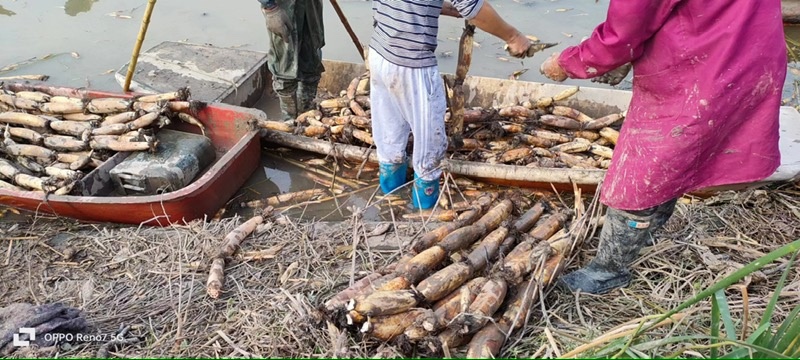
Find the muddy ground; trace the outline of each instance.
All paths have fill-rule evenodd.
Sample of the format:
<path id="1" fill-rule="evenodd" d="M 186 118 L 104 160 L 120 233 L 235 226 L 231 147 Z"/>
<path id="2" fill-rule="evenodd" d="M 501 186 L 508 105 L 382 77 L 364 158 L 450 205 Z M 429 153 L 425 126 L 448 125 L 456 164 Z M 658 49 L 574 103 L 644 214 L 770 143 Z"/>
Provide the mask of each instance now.
<path id="1" fill-rule="evenodd" d="M 211 299 L 205 291 L 209 262 L 222 237 L 245 219 L 237 218 L 165 228 L 142 228 L 97 224 L 83 224 L 64 219 L 39 218 L 20 222 L 0 232 L 4 252 L 0 258 L 0 298 L 4 304 L 15 302 L 41 304 L 59 301 L 82 310 L 95 333 L 112 334 L 128 327 L 125 345 L 106 344 L 108 355 L 116 357 L 372 357 L 413 356 L 390 343 L 384 344 L 329 326 L 317 307 L 350 281 L 396 261 L 403 251 L 398 246 L 424 232 L 422 223 L 396 223 L 387 234 L 361 242 L 353 254 L 353 228 L 363 226 L 366 234 L 378 224 L 357 220 L 329 223 L 271 220 L 245 242 L 239 253 L 245 255 L 261 250 L 271 254 L 260 260 L 235 260 L 228 265 L 225 292 L 220 299 Z M 645 249 L 635 267 L 635 278 L 630 287 L 601 296 L 567 294 L 554 287 L 545 288 L 545 296 L 522 332 L 515 333 L 501 354 L 507 357 L 554 357 L 576 348 L 624 322 L 671 309 L 726 275 L 766 253 L 800 237 L 800 185 L 788 183 L 775 190 L 734 193 L 704 201 L 684 199 L 654 245 Z M 748 289 L 749 327 L 752 332 L 787 262 L 783 258 L 740 283 Z M 686 317 L 679 324 L 657 330 L 646 339 L 671 335 L 708 333 L 709 303 L 704 302 L 686 310 Z M 96 357 L 104 343 L 68 343 L 51 348 L 16 351 L 14 357 Z M 796 267 L 790 272 L 773 321 L 779 321 L 800 302 L 800 273 Z M 737 328 L 742 328 L 742 292 L 734 285 L 727 293 Z M 598 241 L 595 236 L 568 263 L 569 270 L 585 263 L 593 256 Z M 696 354 L 678 344 L 637 351 L 653 356 L 666 356 L 675 352 L 687 357 Z"/>

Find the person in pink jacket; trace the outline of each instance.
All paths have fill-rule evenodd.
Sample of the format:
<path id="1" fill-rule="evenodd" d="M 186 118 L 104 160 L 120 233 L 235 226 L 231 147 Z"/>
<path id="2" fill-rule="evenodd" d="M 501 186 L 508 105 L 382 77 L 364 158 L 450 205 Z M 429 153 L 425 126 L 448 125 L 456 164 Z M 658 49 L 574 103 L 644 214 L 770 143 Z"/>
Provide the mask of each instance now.
<path id="1" fill-rule="evenodd" d="M 726 1 L 691 0 L 610 0 L 606 21 L 599 25 L 585 41 L 550 57 L 541 66 L 541 72 L 551 80 L 614 78 L 617 83 L 632 65 L 633 79 L 632 98 L 611 163 L 601 189 L 601 200 L 608 208 L 596 257 L 585 267 L 562 277 L 560 284 L 571 290 L 599 294 L 628 285 L 631 279 L 629 267 L 643 246 L 650 244 L 652 232 L 663 226 L 673 212 L 678 197 L 694 190 L 720 185 L 753 182 L 769 177 L 780 164 L 779 140 L 779 111 L 787 67 L 787 52 L 784 38 L 780 0 L 748 0 Z"/>

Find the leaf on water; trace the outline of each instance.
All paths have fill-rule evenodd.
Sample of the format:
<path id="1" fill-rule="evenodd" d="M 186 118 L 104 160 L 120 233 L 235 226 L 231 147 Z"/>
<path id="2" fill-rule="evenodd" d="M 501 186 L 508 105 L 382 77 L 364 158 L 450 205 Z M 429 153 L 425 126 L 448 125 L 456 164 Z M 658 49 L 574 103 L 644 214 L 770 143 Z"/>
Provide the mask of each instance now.
<path id="1" fill-rule="evenodd" d="M 510 80 L 518 80 L 519 76 L 520 76 L 529 70 L 526 68 L 524 69 L 518 70 L 512 73 L 509 77 Z"/>
<path id="2" fill-rule="evenodd" d="M 56 55 L 51 53 L 40 57 L 34 57 L 27 60 L 6 66 L 2 68 L 0 68 L 0 72 L 4 72 L 11 71 L 18 69 L 20 66 L 29 64 L 48 59 L 55 56 Z"/>
<path id="3" fill-rule="evenodd" d="M 128 15 L 119 14 L 121 13 L 119 12 L 113 12 L 106 15 L 121 19 L 131 19 L 132 17 Z"/>
<path id="4" fill-rule="evenodd" d="M 447 37 L 447 40 L 455 41 L 459 41 L 459 39 L 451 37 Z"/>
<path id="5" fill-rule="evenodd" d="M 540 41 L 538 37 L 531 35 L 526 35 L 526 39 L 527 38 L 531 41 L 536 42 Z"/>
<path id="6" fill-rule="evenodd" d="M 106 71 L 101 75 L 106 75 L 111 74 L 115 72 L 115 69 L 111 69 Z"/>
<path id="7" fill-rule="evenodd" d="M 73 58 L 77 59 L 81 58 L 80 57 L 79 53 L 76 52 L 72 52 L 71 55 Z"/>
<path id="8" fill-rule="evenodd" d="M 481 44 L 473 40 L 473 46 L 478 48 L 482 45 Z"/>
<path id="9" fill-rule="evenodd" d="M 511 61 L 507 58 L 503 57 L 498 57 L 497 59 L 501 61 L 507 62 Z"/>
<path id="10" fill-rule="evenodd" d="M 560 8 L 555 10 L 557 12 L 566 12 L 572 10 L 572 8 Z"/>
<path id="11" fill-rule="evenodd" d="M 561 33 L 567 37 L 572 38 L 573 36 L 574 35 L 564 32 Z"/>

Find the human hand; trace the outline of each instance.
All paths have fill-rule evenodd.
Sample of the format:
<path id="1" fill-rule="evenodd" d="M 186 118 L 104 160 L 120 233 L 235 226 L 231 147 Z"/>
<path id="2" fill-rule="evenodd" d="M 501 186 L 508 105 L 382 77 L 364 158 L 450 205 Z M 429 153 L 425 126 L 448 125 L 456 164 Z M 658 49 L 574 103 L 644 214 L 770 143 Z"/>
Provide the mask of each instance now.
<path id="1" fill-rule="evenodd" d="M 518 31 L 515 35 L 513 35 L 509 41 L 507 41 L 505 48 L 508 53 L 512 56 L 516 58 L 524 58 L 529 56 L 528 52 L 532 45 L 531 41 L 525 36 Z"/>
<path id="2" fill-rule="evenodd" d="M 291 32 L 290 21 L 285 11 L 276 5 L 268 8 L 262 8 L 262 12 L 264 13 L 268 30 L 272 33 L 281 38 L 285 43 L 289 43 L 291 38 L 290 36 Z"/>
<path id="3" fill-rule="evenodd" d="M 543 62 L 540 68 L 541 74 L 554 81 L 561 82 L 567 79 L 568 75 L 558 62 L 558 58 L 561 53 L 554 53 L 547 59 Z"/>
<path id="4" fill-rule="evenodd" d="M 611 85 L 616 85 L 620 83 L 627 76 L 633 66 L 629 63 L 627 63 L 605 74 L 591 79 L 592 82 L 599 83 L 603 83 Z"/>

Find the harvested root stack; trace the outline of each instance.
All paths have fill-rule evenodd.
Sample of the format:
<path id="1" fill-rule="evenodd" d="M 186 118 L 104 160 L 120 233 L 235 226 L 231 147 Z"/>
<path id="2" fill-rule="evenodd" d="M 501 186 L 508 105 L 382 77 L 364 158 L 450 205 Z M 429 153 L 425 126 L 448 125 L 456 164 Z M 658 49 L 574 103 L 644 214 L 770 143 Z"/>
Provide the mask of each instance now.
<path id="1" fill-rule="evenodd" d="M 265 219 L 272 215 L 273 209 L 271 206 L 263 210 L 261 214 L 253 217 L 236 228 L 225 236 L 221 247 L 213 258 L 206 289 L 209 296 L 216 299 L 221 295 L 224 282 L 224 267 L 226 260 L 233 256 L 240 247 L 243 240 L 256 230 L 257 226 L 263 223 Z"/>
<path id="2" fill-rule="evenodd" d="M 549 286 L 564 266 L 564 261 L 568 256 L 574 240 L 565 230 L 561 229 L 547 240 L 539 242 L 526 258 L 527 268 L 534 269 L 525 274 L 525 280 L 519 279 L 512 281 L 514 288 L 514 295 L 510 300 L 503 311 L 497 313 L 492 320 L 485 323 L 474 335 L 467 346 L 466 358 L 493 358 L 498 356 L 507 339 L 513 331 L 519 330 L 526 322 L 533 305 L 537 299 L 538 291 L 538 286 Z"/>
<path id="3" fill-rule="evenodd" d="M 621 113 L 613 113 L 594 118 L 578 110 L 564 105 L 565 101 L 578 92 L 579 88 L 572 88 L 550 97 L 524 99 L 519 103 L 491 109 L 465 108 L 461 82 L 468 68 L 471 51 L 470 46 L 462 46 L 459 51 L 460 61 L 456 78 L 444 80 L 452 93 L 452 101 L 446 116 L 450 133 L 449 159 L 544 168 L 608 169 L 618 137 L 618 130 L 625 116 Z M 338 97 L 332 96 L 319 102 L 318 108 L 299 115 L 295 120 L 283 121 L 257 121 L 252 124 L 259 128 L 368 148 L 374 144 L 372 137 L 369 98 L 367 89 L 368 73 L 353 79 L 347 90 L 342 90 Z M 464 32 L 464 39 L 471 39 L 469 26 Z"/>
<path id="4" fill-rule="evenodd" d="M 204 134 L 204 125 L 190 113 L 202 108 L 205 103 L 189 100 L 190 95 L 188 89 L 184 88 L 171 93 L 147 95 L 132 99 L 115 97 L 84 99 L 50 95 L 45 91 L 32 91 L 21 85 L 0 86 L 0 152 L 3 167 L 13 166 L 16 172 L 9 176 L 0 174 L 0 180 L 14 188 L 3 185 L 3 189 L 38 191 L 60 195 L 71 194 L 86 174 L 116 152 L 155 151 L 157 147 L 154 131 L 175 121 L 182 121 L 198 127 Z"/>
<path id="5" fill-rule="evenodd" d="M 499 333 L 504 336 L 511 330 L 520 328 L 533 302 L 524 290 L 531 276 L 548 284 L 571 245 L 571 239 L 565 230 L 571 221 L 571 211 L 554 207 L 554 202 L 541 199 L 535 202 L 494 199 L 488 194 L 477 200 L 454 221 L 425 234 L 409 247 L 409 254 L 393 265 L 394 271 L 386 275 L 372 274 L 329 299 L 323 309 L 339 326 L 361 335 L 384 341 L 398 341 L 406 349 L 416 349 L 416 354 L 436 355 L 471 342 L 490 349 L 496 343 L 488 344 L 484 340 L 496 335 L 497 323 L 503 327 Z M 480 352 L 496 356 L 496 351 Z M 506 264 L 513 255 L 513 266 Z"/>

